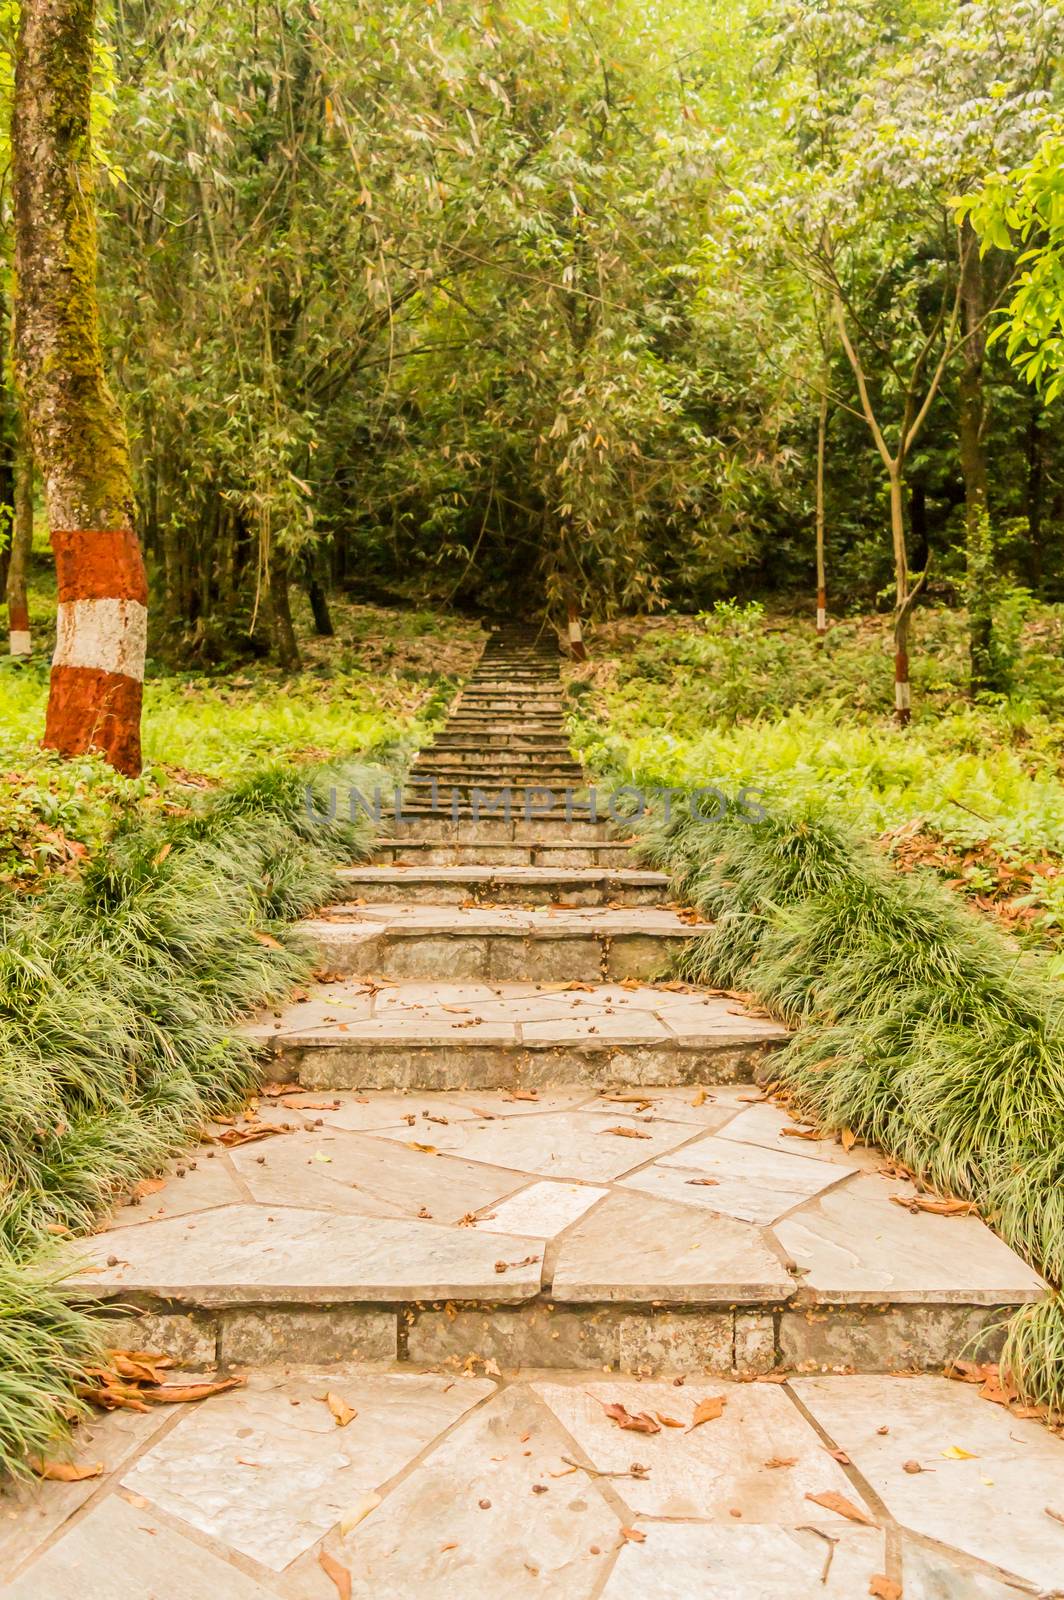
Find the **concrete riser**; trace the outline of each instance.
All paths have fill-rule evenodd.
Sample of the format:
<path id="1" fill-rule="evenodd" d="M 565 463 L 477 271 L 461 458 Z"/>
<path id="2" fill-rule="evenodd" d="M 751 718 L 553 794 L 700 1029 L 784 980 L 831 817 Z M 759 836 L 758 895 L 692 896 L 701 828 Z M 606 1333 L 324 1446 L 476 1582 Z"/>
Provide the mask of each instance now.
<path id="1" fill-rule="evenodd" d="M 473 1040 L 397 1046 L 394 1040 L 344 1039 L 337 1034 L 335 1043 L 305 1046 L 279 1038 L 268 1041 L 273 1048 L 266 1064 L 268 1077 L 297 1081 L 306 1089 L 435 1091 L 598 1086 L 621 1089 L 695 1084 L 706 1085 L 745 1082 L 760 1071 L 771 1052 L 770 1046 L 723 1041 L 711 1047 L 682 1045 L 670 1041 L 626 1047 L 613 1042 L 582 1041 L 575 1047 L 479 1044 Z"/>
<path id="2" fill-rule="evenodd" d="M 393 822 L 389 828 L 390 835 L 397 843 L 406 838 L 418 838 L 432 842 L 477 847 L 506 844 L 541 844 L 549 828 L 548 845 L 566 842 L 593 845 L 609 843 L 614 826 L 603 822 L 594 823 L 574 817 L 571 821 L 563 816 L 545 815 L 530 807 L 531 817 L 527 820 L 519 815 L 507 821 L 502 817 L 460 818 L 456 823 L 448 816 L 434 815 L 429 808 L 419 809 L 412 803 L 404 803 L 403 814 L 410 820 Z"/>
<path id="3" fill-rule="evenodd" d="M 1002 1345 L 1001 1323 L 1013 1306 L 828 1306 L 809 1312 L 794 1306 L 570 1304 L 543 1296 L 519 1305 L 392 1301 L 336 1304 L 254 1303 L 221 1308 L 135 1295 L 123 1302 L 146 1313 L 147 1320 L 127 1319 L 115 1303 L 114 1345 L 168 1349 L 187 1367 L 338 1363 L 352 1361 L 408 1362 L 415 1366 L 462 1365 L 472 1356 L 510 1368 L 577 1369 L 758 1378 L 781 1372 L 938 1372 L 962 1350 L 974 1361 L 996 1360 Z"/>
<path id="4" fill-rule="evenodd" d="M 557 867 L 625 866 L 631 859 L 629 847 L 623 844 L 590 844 L 566 848 L 540 842 L 484 844 L 436 840 L 420 843 L 417 837 L 409 840 L 383 841 L 375 847 L 374 858 L 380 865 L 396 861 L 434 866 L 472 864 L 490 867 L 531 865 Z"/>
<path id="5" fill-rule="evenodd" d="M 385 934 L 353 944 L 351 940 L 314 931 L 323 969 L 345 976 L 363 977 L 376 976 L 399 981 L 437 980 L 445 972 L 449 981 L 599 982 L 633 979 L 648 981 L 668 975 L 676 956 L 688 940 L 646 935 L 597 936 L 524 938 L 510 935 L 450 936 L 411 931 L 400 936 Z"/>
<path id="6" fill-rule="evenodd" d="M 604 886 L 589 885 L 580 887 L 560 883 L 553 889 L 540 885 L 527 885 L 498 882 L 486 885 L 457 882 L 421 884 L 412 878 L 409 883 L 387 884 L 351 882 L 344 885 L 344 892 L 366 904 L 405 902 L 441 905 L 468 905 L 471 901 L 483 905 L 545 907 L 562 904 L 575 907 L 617 906 L 630 907 L 660 905 L 665 897 L 660 889 L 617 884 L 614 880 Z"/>

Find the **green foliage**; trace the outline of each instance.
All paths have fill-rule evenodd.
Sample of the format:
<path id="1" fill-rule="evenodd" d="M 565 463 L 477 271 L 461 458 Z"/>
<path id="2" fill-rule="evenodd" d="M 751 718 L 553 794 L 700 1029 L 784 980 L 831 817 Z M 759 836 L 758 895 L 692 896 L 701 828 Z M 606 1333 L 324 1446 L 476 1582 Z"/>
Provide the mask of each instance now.
<path id="1" fill-rule="evenodd" d="M 61 1298 L 42 1265 L 42 1242 L 56 1232 L 84 1233 L 112 1201 L 193 1139 L 205 1120 L 237 1103 L 255 1081 L 255 1051 L 231 1027 L 247 1011 L 278 999 L 311 969 L 312 959 L 287 922 L 329 899 L 336 860 L 366 855 L 372 829 L 366 817 L 317 825 L 308 817 L 308 784 L 319 807 L 330 787 L 371 786 L 385 775 L 349 763 L 329 770 L 269 765 L 185 808 L 129 810 L 73 878 L 54 877 L 31 899 L 0 899 L 0 1354 L 0 1464 L 15 1468 L 24 1448 L 45 1448 L 67 1413 L 71 1381 L 97 1342 L 93 1326 Z"/>
<path id="2" fill-rule="evenodd" d="M 923 708 L 908 731 L 886 725 L 890 677 L 882 668 L 890 646 L 884 622 L 873 618 L 837 625 L 819 644 L 809 620 L 730 611 L 654 625 L 622 624 L 599 631 L 592 643 L 598 692 L 580 694 L 571 723 L 576 744 L 589 764 L 627 783 L 684 787 L 714 781 L 728 790 L 755 784 L 775 804 L 814 807 L 869 838 L 919 818 L 959 846 L 988 842 L 1005 851 L 1064 851 L 1064 788 L 1060 780 L 1064 678 L 1061 672 L 1061 619 L 1055 609 L 1031 610 L 1013 668 L 1012 697 L 987 697 L 974 706 L 967 699 L 967 625 L 963 613 L 923 611 L 919 626 L 929 648 L 914 666 L 914 682 Z"/>
<path id="3" fill-rule="evenodd" d="M 1006 1239 L 1059 1286 L 1064 1278 L 1064 1216 L 1061 1153 L 1064 1148 L 1064 1006 L 1046 976 L 932 880 L 898 877 L 839 828 L 798 807 L 752 824 L 733 811 L 714 824 L 656 823 L 643 841 L 644 856 L 670 871 L 679 887 L 716 926 L 685 955 L 682 969 L 696 980 L 743 988 L 798 1029 L 774 1061 L 773 1072 L 802 1114 L 825 1131 L 851 1130 L 947 1192 L 973 1201 Z M 1064 1313 L 1059 1296 L 1033 1313 L 1021 1312 L 1012 1327 L 1005 1355 L 1026 1399 L 1064 1408 Z"/>

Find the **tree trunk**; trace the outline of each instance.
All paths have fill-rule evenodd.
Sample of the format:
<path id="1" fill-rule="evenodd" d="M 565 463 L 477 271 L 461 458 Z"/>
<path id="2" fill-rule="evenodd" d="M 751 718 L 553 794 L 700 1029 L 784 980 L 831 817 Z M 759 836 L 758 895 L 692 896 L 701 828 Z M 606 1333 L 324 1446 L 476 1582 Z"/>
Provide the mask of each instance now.
<path id="1" fill-rule="evenodd" d="M 987 514 L 987 468 L 985 450 L 986 407 L 983 375 L 986 347 L 984 266 L 970 222 L 966 218 L 962 230 L 961 286 L 964 339 L 959 387 L 959 453 L 965 492 L 966 567 L 970 668 L 970 686 L 973 693 L 1000 687 L 995 669 L 993 639 L 993 558 Z"/>
<path id="2" fill-rule="evenodd" d="M 894 690 L 896 719 L 900 725 L 907 725 L 911 719 L 911 694 L 909 670 L 909 628 L 911 611 L 903 500 L 903 482 L 900 468 L 896 466 L 889 475 L 892 541 L 895 567 L 896 595 L 894 628 L 895 658 Z"/>
<path id="3" fill-rule="evenodd" d="M 21 0 L 13 124 L 16 297 L 15 304 L 16 363 L 35 455 L 40 465 L 57 572 L 59 607 L 44 744 L 69 756 L 96 749 L 121 772 L 135 775 L 141 768 L 140 729 L 147 615 L 147 578 L 133 523 L 133 492 L 127 439 L 121 415 L 104 378 L 96 292 L 97 241 L 90 134 L 90 106 L 94 41 L 94 0 Z"/>
<path id="4" fill-rule="evenodd" d="M 271 553 L 268 583 L 273 630 L 279 665 L 286 671 L 297 671 L 302 663 L 291 614 L 289 596 L 289 577 L 287 563 L 276 550 Z"/>
<path id="5" fill-rule="evenodd" d="M 20 432 L 16 466 L 14 517 L 10 562 L 6 584 L 9 631 L 9 648 L 12 658 L 27 659 L 32 654 L 32 635 L 28 608 L 27 575 L 32 542 L 34 514 L 34 463 L 27 430 L 23 422 Z"/>
<path id="6" fill-rule="evenodd" d="M 828 397 L 826 387 L 820 397 L 818 423 L 816 474 L 816 527 L 817 635 L 822 638 L 827 632 L 825 540 L 825 478 L 826 436 L 828 416 Z"/>
<path id="7" fill-rule="evenodd" d="M 1044 575 L 1042 543 L 1045 475 L 1044 434 L 1042 426 L 1042 407 L 1040 399 L 1036 398 L 1032 404 L 1026 435 L 1026 459 L 1025 508 L 1028 523 L 1027 574 L 1030 587 L 1036 594 L 1041 591 Z"/>
<path id="8" fill-rule="evenodd" d="M 306 557 L 305 574 L 305 586 L 313 617 L 315 633 L 321 637 L 335 637 L 335 630 L 331 617 L 326 589 L 323 580 L 323 574 L 328 568 L 328 562 L 322 559 L 318 551 L 314 550 Z"/>
<path id="9" fill-rule="evenodd" d="M 582 626 L 578 610 L 575 604 L 570 604 L 568 608 L 568 639 L 570 654 L 573 660 L 580 661 L 587 661 L 586 647 L 583 639 Z"/>

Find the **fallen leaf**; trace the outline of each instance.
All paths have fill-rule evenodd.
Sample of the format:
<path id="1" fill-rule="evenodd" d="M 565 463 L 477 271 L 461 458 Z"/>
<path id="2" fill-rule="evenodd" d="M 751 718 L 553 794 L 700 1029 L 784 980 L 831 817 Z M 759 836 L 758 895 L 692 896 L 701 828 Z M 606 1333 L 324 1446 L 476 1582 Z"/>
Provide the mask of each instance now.
<path id="1" fill-rule="evenodd" d="M 514 1089 L 506 1098 L 511 1101 L 530 1102 L 535 1102 L 539 1100 L 539 1091 L 531 1090 Z"/>
<path id="2" fill-rule="evenodd" d="M 828 1454 L 834 1459 L 842 1465 L 852 1465 L 851 1460 L 845 1451 L 838 1449 L 828 1449 Z"/>
<path id="3" fill-rule="evenodd" d="M 682 1428 L 686 1425 L 681 1421 L 661 1412 L 655 1412 L 656 1419 L 664 1426 L 670 1428 Z"/>
<path id="4" fill-rule="evenodd" d="M 346 1401 L 334 1391 L 329 1391 L 325 1397 L 325 1402 L 338 1427 L 344 1427 L 357 1417 L 357 1411 L 350 1407 Z"/>
<path id="5" fill-rule="evenodd" d="M 340 1537 L 345 1539 L 349 1534 L 367 1515 L 381 1504 L 381 1496 L 374 1492 L 368 1492 L 350 1508 L 340 1521 L 339 1526 Z"/>
<path id="6" fill-rule="evenodd" d="M 282 951 L 283 947 L 279 941 L 271 935 L 260 930 L 251 930 L 253 938 L 262 945 L 268 948 Z"/>
<path id="7" fill-rule="evenodd" d="M 1045 1514 L 1059 1523 L 1064 1524 L 1064 1513 L 1047 1506 L 1044 1508 Z"/>
<path id="8" fill-rule="evenodd" d="M 168 1180 L 163 1177 L 142 1179 L 133 1186 L 130 1192 L 132 1198 L 141 1199 L 158 1192 L 166 1187 Z"/>
<path id="9" fill-rule="evenodd" d="M 600 1402 L 607 1417 L 616 1423 L 622 1430 L 639 1432 L 646 1434 L 658 1434 L 661 1430 L 659 1423 L 646 1412 L 631 1414 L 621 1402 L 608 1403 Z"/>
<path id="10" fill-rule="evenodd" d="M 599 1131 L 603 1133 L 628 1138 L 647 1139 L 652 1138 L 650 1134 L 642 1130 L 628 1126 L 616 1126 Z"/>
<path id="11" fill-rule="evenodd" d="M 941 1454 L 944 1459 L 959 1460 L 964 1460 L 979 1459 L 976 1455 L 957 1445 L 953 1445 L 942 1450 Z"/>
<path id="12" fill-rule="evenodd" d="M 806 1128 L 786 1126 L 780 1130 L 780 1137 L 791 1137 L 811 1141 L 818 1141 L 821 1137 L 820 1131 L 815 1128 Z"/>
<path id="13" fill-rule="evenodd" d="M 450 1541 L 440 1546 L 440 1553 L 442 1553 L 458 1548 L 458 1541 Z"/>
<path id="14" fill-rule="evenodd" d="M 554 1472 L 549 1472 L 548 1475 L 553 1479 L 558 1479 L 573 1473 L 578 1469 L 571 1464 L 563 1467 L 560 1471 Z"/>
<path id="15" fill-rule="evenodd" d="M 840 1136 L 840 1141 L 845 1151 L 851 1150 L 857 1141 L 857 1135 L 853 1130 L 847 1127 L 842 1130 Z"/>
<path id="16" fill-rule="evenodd" d="M 71 1483 L 99 1477 L 104 1471 L 104 1462 L 82 1465 L 71 1462 L 50 1461 L 39 1458 L 30 1458 L 29 1465 L 36 1476 L 46 1480 Z"/>
<path id="17" fill-rule="evenodd" d="M 706 1101 L 706 1091 L 704 1087 L 699 1086 L 696 1091 L 690 1102 L 692 1107 L 699 1107 Z"/>
<path id="18" fill-rule="evenodd" d="M 789 1457 L 773 1456 L 764 1462 L 764 1466 L 769 1469 L 775 1469 L 788 1468 L 797 1464 L 797 1458 L 793 1457 Z"/>
<path id="19" fill-rule="evenodd" d="M 325 1574 L 335 1586 L 339 1600 L 351 1600 L 352 1590 L 352 1581 L 350 1571 L 323 1549 L 318 1556 L 318 1562 Z"/>
<path id="20" fill-rule="evenodd" d="M 698 1402 L 695 1408 L 692 1420 L 687 1431 L 691 1431 L 695 1428 L 710 1421 L 718 1419 L 722 1414 L 727 1402 L 726 1397 L 722 1395 L 708 1397 Z"/>
<path id="21" fill-rule="evenodd" d="M 707 1177 L 702 1177 L 685 1180 L 685 1184 L 689 1186 L 719 1186 L 720 1180 Z"/>
<path id="22" fill-rule="evenodd" d="M 903 1591 L 900 1583 L 882 1574 L 875 1574 L 870 1578 L 868 1594 L 876 1600 L 902 1600 Z"/>
<path id="23" fill-rule="evenodd" d="M 805 1498 L 811 1502 L 833 1511 L 849 1520 L 872 1527 L 878 1526 L 864 1511 L 837 1491 L 826 1491 L 818 1494 L 806 1493 Z"/>
<path id="24" fill-rule="evenodd" d="M 278 1098 L 288 1094 L 301 1092 L 301 1085 L 295 1082 L 285 1083 L 271 1082 L 258 1088 L 257 1093 L 260 1097 L 271 1098 Z"/>
<path id="25" fill-rule="evenodd" d="M 639 1529 L 630 1527 L 622 1527 L 620 1531 L 622 1538 L 629 1542 L 642 1543 L 646 1541 L 646 1533 Z"/>
<path id="26" fill-rule="evenodd" d="M 430 1144 L 421 1143 L 416 1141 L 406 1141 L 406 1147 L 422 1153 L 430 1153 L 434 1154 L 438 1153 L 437 1147 Z"/>
<path id="27" fill-rule="evenodd" d="M 234 1127 L 226 1129 L 224 1133 L 217 1137 L 217 1142 L 229 1148 L 236 1147 L 287 1132 L 287 1128 L 277 1125 L 254 1124 L 243 1129 Z"/>
<path id="28" fill-rule="evenodd" d="M 243 1385 L 245 1380 L 242 1376 L 213 1381 L 189 1384 L 167 1384 L 144 1388 L 138 1391 L 139 1397 L 152 1404 L 177 1404 L 194 1403 Z"/>
<path id="29" fill-rule="evenodd" d="M 902 1195 L 891 1195 L 892 1202 L 910 1210 L 945 1216 L 964 1216 L 977 1214 L 977 1207 L 972 1203 L 958 1199 L 929 1195 L 906 1196 Z"/>

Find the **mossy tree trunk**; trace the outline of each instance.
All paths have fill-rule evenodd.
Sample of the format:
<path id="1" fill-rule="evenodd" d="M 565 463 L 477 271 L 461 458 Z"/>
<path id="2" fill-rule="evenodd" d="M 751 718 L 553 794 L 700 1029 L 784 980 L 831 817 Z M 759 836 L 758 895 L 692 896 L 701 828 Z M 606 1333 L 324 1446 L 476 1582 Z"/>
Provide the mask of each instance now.
<path id="1" fill-rule="evenodd" d="M 146 637 L 147 590 L 144 566 L 133 524 L 134 499 L 127 437 L 119 409 L 104 378 L 96 290 L 97 240 L 90 124 L 95 0 L 22 0 L 16 61 L 13 125 L 16 294 L 15 353 L 33 447 L 40 469 L 57 570 L 59 610 L 44 744 L 68 756 L 96 749 L 120 771 L 133 775 L 141 769 L 140 722 Z"/>
<path id="2" fill-rule="evenodd" d="M 16 460 L 14 509 L 10 561 L 6 582 L 10 654 L 16 658 L 28 658 L 32 652 L 32 637 L 28 603 L 27 579 L 33 532 L 34 510 L 34 463 L 27 429 L 24 422 L 20 429 Z"/>

